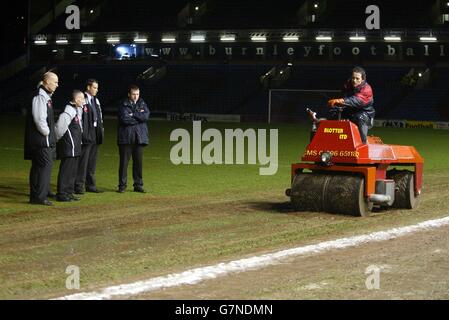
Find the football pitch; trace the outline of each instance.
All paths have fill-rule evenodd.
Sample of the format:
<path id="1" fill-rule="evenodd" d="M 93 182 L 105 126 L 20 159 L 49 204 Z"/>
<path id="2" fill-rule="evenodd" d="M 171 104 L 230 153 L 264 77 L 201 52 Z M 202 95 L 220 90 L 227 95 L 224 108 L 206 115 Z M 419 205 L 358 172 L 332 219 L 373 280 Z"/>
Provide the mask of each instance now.
<path id="1" fill-rule="evenodd" d="M 116 141 L 117 122 L 112 118 L 105 121 L 105 144 L 100 147 L 97 168 L 97 186 L 106 192 L 99 194 L 86 193 L 79 202 L 63 203 L 54 202 L 53 208 L 28 205 L 28 178 L 30 162 L 23 160 L 24 118 L 2 115 L 0 121 L 0 299 L 47 299 L 168 274 L 189 269 L 337 238 L 392 228 L 449 215 L 449 131 L 424 129 L 374 128 L 368 133 L 381 137 L 385 144 L 414 145 L 424 158 L 424 185 L 420 204 L 416 210 L 385 210 L 374 213 L 371 217 L 362 218 L 324 213 L 294 212 L 284 192 L 290 185 L 290 164 L 299 160 L 308 142 L 310 126 L 305 124 L 276 125 L 229 123 L 205 123 L 202 128 L 231 129 L 240 128 L 279 129 L 279 157 L 278 170 L 275 175 L 259 175 L 260 165 L 174 165 L 170 159 L 170 150 L 177 143 L 169 141 L 171 132 L 179 127 L 192 131 L 192 123 L 153 121 L 149 122 L 150 144 L 144 151 L 143 178 L 147 194 L 133 193 L 131 162 L 128 172 L 128 191 L 123 194 L 117 194 L 119 156 Z M 70 290 L 66 288 L 67 271 L 68 266 L 77 266 L 80 271 L 80 290 Z M 59 164 L 56 160 L 52 176 L 52 191 L 56 193 L 56 182 Z M 242 298 L 257 299 L 263 297 L 255 295 Z"/>

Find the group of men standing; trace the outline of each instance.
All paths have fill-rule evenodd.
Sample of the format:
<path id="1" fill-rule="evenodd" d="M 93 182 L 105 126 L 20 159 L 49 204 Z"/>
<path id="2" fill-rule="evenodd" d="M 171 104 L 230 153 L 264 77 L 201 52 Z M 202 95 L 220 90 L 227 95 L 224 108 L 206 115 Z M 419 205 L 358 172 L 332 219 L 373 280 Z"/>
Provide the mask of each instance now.
<path id="1" fill-rule="evenodd" d="M 32 106 L 28 113 L 25 131 L 25 159 L 32 161 L 29 179 L 30 183 L 30 203 L 51 206 L 52 202 L 47 198 L 55 197 L 57 201 L 63 202 L 80 201 L 78 196 L 85 192 L 102 193 L 97 187 L 95 175 L 99 145 L 103 144 L 104 138 L 103 113 L 97 95 L 100 83 L 94 79 L 89 79 L 86 84 L 86 89 L 84 93 L 78 90 L 74 90 L 70 100 L 56 123 L 54 116 L 54 109 L 52 97 L 59 85 L 58 75 L 50 71 L 44 74 L 37 93 L 32 100 Z M 143 147 L 149 144 L 147 123 L 150 113 L 148 107 L 140 97 L 140 89 L 136 86 L 130 86 L 128 97 L 119 108 L 118 117 L 119 121 L 118 140 L 120 155 L 119 182 L 118 192 L 122 193 L 126 190 L 128 161 L 132 156 L 133 162 L 134 191 L 144 193 L 142 174 Z M 55 158 L 61 159 L 57 183 L 57 195 L 53 194 L 50 189 L 51 172 Z"/>

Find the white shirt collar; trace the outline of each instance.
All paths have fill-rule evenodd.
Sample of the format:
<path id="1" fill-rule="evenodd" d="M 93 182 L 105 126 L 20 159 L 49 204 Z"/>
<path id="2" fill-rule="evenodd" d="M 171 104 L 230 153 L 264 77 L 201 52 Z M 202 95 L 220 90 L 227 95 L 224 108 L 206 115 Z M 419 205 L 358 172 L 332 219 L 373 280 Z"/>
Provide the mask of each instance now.
<path id="1" fill-rule="evenodd" d="M 90 103 L 92 103 L 92 100 L 96 98 L 92 96 L 87 92 L 86 93 L 86 94 Z"/>

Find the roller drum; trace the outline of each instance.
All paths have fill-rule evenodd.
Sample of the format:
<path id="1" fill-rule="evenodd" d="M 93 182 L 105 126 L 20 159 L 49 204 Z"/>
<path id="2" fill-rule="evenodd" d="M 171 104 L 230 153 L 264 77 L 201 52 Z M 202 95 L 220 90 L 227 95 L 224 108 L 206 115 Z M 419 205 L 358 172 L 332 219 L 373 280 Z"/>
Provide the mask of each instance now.
<path id="1" fill-rule="evenodd" d="M 323 192 L 328 181 L 329 176 L 325 174 L 315 174 L 301 173 L 296 175 L 293 181 L 291 191 L 291 201 L 294 208 L 298 211 L 323 211 Z"/>
<path id="2" fill-rule="evenodd" d="M 355 216 L 367 216 L 372 208 L 372 204 L 364 197 L 364 181 L 363 177 L 354 175 L 334 174 L 306 173 L 300 173 L 295 176 L 292 184 L 291 193 L 291 202 L 296 211 L 323 211 L 333 213 L 354 215 Z"/>

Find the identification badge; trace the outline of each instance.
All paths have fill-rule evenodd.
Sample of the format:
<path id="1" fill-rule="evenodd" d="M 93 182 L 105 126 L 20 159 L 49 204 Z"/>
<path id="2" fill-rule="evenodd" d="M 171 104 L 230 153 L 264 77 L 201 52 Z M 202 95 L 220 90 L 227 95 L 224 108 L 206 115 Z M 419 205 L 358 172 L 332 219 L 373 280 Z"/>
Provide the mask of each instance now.
<path id="1" fill-rule="evenodd" d="M 97 122 L 95 120 L 94 125 L 94 127 L 97 127 Z"/>

